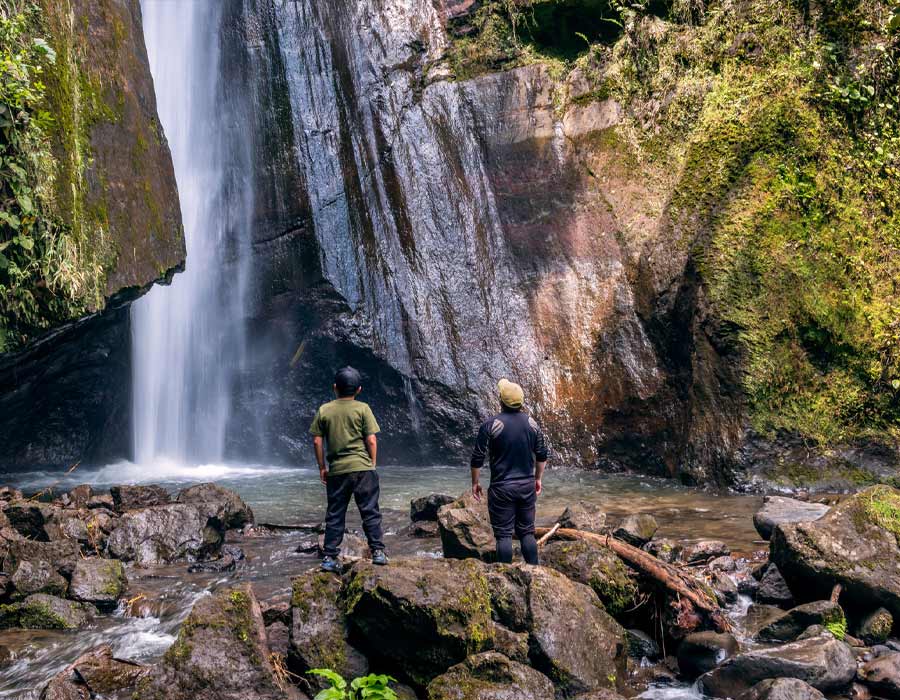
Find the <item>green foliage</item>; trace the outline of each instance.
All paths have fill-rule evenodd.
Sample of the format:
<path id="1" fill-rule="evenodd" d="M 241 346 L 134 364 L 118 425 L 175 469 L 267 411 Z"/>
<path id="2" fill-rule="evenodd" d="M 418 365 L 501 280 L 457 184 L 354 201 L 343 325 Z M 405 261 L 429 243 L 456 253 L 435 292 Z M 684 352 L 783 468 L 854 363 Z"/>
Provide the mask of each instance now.
<path id="1" fill-rule="evenodd" d="M 349 684 L 341 675 L 329 669 L 312 669 L 307 673 L 319 676 L 327 680 L 332 686 L 321 691 L 315 696 L 314 700 L 397 700 L 397 694 L 389 687 L 389 683 L 397 680 L 389 676 L 382 674 L 370 674 L 366 676 L 356 678 Z"/>

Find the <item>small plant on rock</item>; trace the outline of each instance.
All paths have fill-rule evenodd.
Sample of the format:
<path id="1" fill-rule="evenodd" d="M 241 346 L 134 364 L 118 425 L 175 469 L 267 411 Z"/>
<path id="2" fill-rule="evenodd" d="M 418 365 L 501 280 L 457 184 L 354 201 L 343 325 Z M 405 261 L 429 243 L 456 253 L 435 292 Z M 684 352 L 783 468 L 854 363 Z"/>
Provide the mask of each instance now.
<path id="1" fill-rule="evenodd" d="M 372 674 L 355 678 L 350 684 L 339 674 L 329 669 L 311 669 L 308 673 L 325 678 L 332 686 L 323 690 L 315 696 L 314 700 L 398 700 L 398 695 L 387 685 L 396 679 L 390 676 L 382 674 Z"/>

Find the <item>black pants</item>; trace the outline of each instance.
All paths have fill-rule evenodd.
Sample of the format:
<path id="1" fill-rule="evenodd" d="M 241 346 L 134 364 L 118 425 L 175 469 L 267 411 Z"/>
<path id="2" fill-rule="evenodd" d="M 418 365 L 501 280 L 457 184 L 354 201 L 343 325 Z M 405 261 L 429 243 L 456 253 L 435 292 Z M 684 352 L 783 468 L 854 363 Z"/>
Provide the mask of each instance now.
<path id="1" fill-rule="evenodd" d="M 535 527 L 536 493 L 535 482 L 532 478 L 527 480 L 507 481 L 491 484 L 488 491 L 488 505 L 491 524 L 496 539 L 510 538 L 515 532 L 516 538 L 520 540 L 527 535 L 533 535 Z"/>
<path id="2" fill-rule="evenodd" d="M 365 534 L 371 550 L 383 550 L 382 533 L 382 518 L 379 508 L 379 496 L 380 492 L 378 475 L 374 469 L 340 475 L 328 476 L 326 486 L 327 498 L 326 527 L 324 543 L 324 552 L 326 556 L 337 557 L 344 533 L 346 514 L 351 497 L 353 497 L 359 510 Z"/>

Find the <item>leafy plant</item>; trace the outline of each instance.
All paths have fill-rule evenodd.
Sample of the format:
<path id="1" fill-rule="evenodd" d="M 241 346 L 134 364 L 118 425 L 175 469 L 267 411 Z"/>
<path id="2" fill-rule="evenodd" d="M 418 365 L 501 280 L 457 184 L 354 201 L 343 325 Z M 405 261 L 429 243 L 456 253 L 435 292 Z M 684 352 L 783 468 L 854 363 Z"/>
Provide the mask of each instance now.
<path id="1" fill-rule="evenodd" d="M 358 677 L 348 684 L 346 680 L 339 674 L 329 669 L 313 669 L 307 672 L 325 679 L 332 685 L 321 691 L 315 696 L 314 700 L 397 700 L 397 694 L 389 687 L 389 683 L 396 680 L 390 676 L 382 674 L 370 674 L 366 676 Z"/>

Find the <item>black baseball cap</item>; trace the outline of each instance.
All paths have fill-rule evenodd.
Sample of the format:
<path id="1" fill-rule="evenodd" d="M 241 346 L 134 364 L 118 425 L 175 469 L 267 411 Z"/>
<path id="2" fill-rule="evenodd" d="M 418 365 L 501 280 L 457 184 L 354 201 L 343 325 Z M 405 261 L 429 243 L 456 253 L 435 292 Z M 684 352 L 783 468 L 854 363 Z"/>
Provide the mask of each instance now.
<path id="1" fill-rule="evenodd" d="M 361 385 L 361 377 L 359 372 L 351 366 L 347 366 L 338 370 L 334 378 L 334 383 L 340 396 L 348 396 L 354 394 Z"/>

